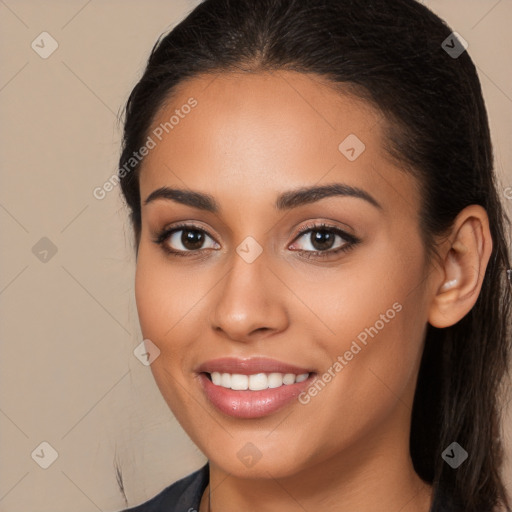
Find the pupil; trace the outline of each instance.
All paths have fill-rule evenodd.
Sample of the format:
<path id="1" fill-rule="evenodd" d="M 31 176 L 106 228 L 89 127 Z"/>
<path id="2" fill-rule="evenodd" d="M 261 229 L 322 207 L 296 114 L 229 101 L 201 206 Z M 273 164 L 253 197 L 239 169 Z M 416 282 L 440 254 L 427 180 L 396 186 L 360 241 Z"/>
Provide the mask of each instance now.
<path id="1" fill-rule="evenodd" d="M 334 234 L 327 231 L 317 231 L 311 233 L 311 242 L 313 246 L 317 250 L 321 250 L 330 249 L 332 245 L 334 238 Z"/>
<path id="2" fill-rule="evenodd" d="M 194 230 L 183 230 L 181 240 L 182 243 L 187 249 L 192 250 L 199 249 L 203 243 L 204 234 L 198 231 Z"/>

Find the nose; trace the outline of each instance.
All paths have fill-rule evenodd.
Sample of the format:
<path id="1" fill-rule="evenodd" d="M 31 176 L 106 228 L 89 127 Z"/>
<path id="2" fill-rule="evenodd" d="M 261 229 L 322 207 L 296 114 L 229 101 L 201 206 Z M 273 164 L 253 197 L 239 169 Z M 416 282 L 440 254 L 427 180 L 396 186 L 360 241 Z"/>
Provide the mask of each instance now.
<path id="1" fill-rule="evenodd" d="M 210 325 L 215 332 L 237 342 L 247 342 L 254 341 L 268 337 L 287 328 L 289 320 L 287 312 L 285 288 L 269 267 L 263 252 L 253 263 L 248 263 L 235 253 L 233 257 L 233 266 L 222 281 L 222 285 L 217 287 L 210 319 Z"/>

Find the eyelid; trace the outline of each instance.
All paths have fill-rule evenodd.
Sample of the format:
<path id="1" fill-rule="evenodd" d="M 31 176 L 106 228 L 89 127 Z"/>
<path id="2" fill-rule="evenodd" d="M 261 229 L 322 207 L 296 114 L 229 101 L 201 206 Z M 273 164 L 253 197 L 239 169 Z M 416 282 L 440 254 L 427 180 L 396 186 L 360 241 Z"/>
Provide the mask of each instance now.
<path id="1" fill-rule="evenodd" d="M 295 240 L 306 233 L 313 231 L 320 231 L 324 230 L 327 231 L 331 231 L 344 236 L 349 240 L 356 240 L 356 237 L 342 228 L 333 224 L 329 224 L 325 221 L 319 221 L 315 222 L 313 221 L 301 227 L 294 239 Z"/>

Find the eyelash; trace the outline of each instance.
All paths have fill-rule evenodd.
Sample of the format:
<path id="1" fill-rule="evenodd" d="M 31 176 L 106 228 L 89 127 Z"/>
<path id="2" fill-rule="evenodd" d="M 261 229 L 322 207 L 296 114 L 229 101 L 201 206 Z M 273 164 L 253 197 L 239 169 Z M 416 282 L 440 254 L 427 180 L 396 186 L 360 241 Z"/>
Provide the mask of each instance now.
<path id="1" fill-rule="evenodd" d="M 324 223 L 314 224 L 305 225 L 294 238 L 294 242 L 302 237 L 305 233 L 316 231 L 323 231 L 340 236 L 346 243 L 336 249 L 331 249 L 323 251 L 317 251 L 295 250 L 302 256 L 309 259 L 314 257 L 321 259 L 340 253 L 344 253 L 354 248 L 361 240 L 345 232 L 338 228 Z M 184 251 L 178 251 L 172 249 L 165 243 L 170 236 L 176 232 L 184 230 L 201 232 L 213 239 L 204 229 L 194 224 L 181 223 L 170 228 L 165 228 L 153 238 L 153 242 L 160 246 L 164 252 L 170 255 L 181 257 L 191 257 L 202 249 Z"/>

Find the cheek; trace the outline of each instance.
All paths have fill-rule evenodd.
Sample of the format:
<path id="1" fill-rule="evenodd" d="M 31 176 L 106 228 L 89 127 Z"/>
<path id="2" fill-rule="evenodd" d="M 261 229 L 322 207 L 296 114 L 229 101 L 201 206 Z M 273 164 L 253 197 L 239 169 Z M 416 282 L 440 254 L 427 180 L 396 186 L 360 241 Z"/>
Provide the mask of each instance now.
<path id="1" fill-rule="evenodd" d="M 157 266 L 153 265 L 145 255 L 144 250 L 140 250 L 136 268 L 135 281 L 135 295 L 138 314 L 143 336 L 150 339 L 156 343 L 161 339 L 164 331 L 165 317 L 163 313 L 172 301 L 172 292 L 170 289 L 168 295 L 164 293 L 164 286 L 165 281 L 162 277 Z"/>
<path id="2" fill-rule="evenodd" d="M 304 423 L 311 422 L 311 428 L 305 429 L 299 444 L 316 446 L 316 456 L 323 458 L 345 446 L 355 445 L 367 436 L 385 434 L 392 418 L 407 416 L 412 405 L 414 379 L 421 354 L 421 330 L 418 326 L 416 311 L 412 300 L 403 297 L 388 307 L 379 308 L 372 304 L 371 310 L 352 319 L 348 315 L 346 320 L 353 320 L 350 326 L 339 323 L 340 332 L 347 331 L 323 349 L 329 354 L 323 372 L 317 377 L 326 384 L 310 388 L 311 396 L 303 396 L 304 410 Z M 336 436 L 326 436 L 325 432 L 337 432 Z M 388 323 L 378 317 L 382 312 Z"/>
<path id="3" fill-rule="evenodd" d="M 317 336 L 331 358 L 350 350 L 351 342 L 357 339 L 362 347 L 373 339 L 387 339 L 390 345 L 395 347 L 410 337 L 410 328 L 416 324 L 404 321 L 404 316 L 422 316 L 424 308 L 419 302 L 422 297 L 410 292 L 419 280 L 420 268 L 403 269 L 402 265 L 381 265 L 377 264 L 362 265 L 326 280 L 318 280 L 316 284 L 308 283 L 307 304 L 315 316 L 310 323 L 311 327 L 317 325 Z M 299 316 L 296 323 L 301 323 Z"/>
<path id="4" fill-rule="evenodd" d="M 181 291 L 184 287 L 174 279 L 169 270 L 153 257 L 141 250 L 138 257 L 135 280 L 135 295 L 139 320 L 143 338 L 151 340 L 160 350 L 159 356 L 151 365 L 151 370 L 158 385 L 165 399 L 175 396 L 179 386 L 178 382 L 183 380 L 182 372 L 183 360 L 188 352 L 185 345 L 188 338 L 183 331 L 189 320 L 185 306 L 188 301 Z"/>
<path id="5" fill-rule="evenodd" d="M 327 286 L 323 286 L 324 296 L 332 300 L 322 300 L 319 288 L 309 295 L 310 305 L 316 303 L 318 315 L 329 328 L 331 334 L 324 336 L 325 328 L 318 329 L 317 340 L 324 354 L 324 364 L 325 380 L 330 382 L 320 392 L 325 397 L 317 400 L 318 406 L 323 401 L 334 404 L 343 403 L 343 408 L 353 413 L 349 422 L 353 422 L 352 427 L 381 418 L 393 407 L 397 399 L 410 391 L 421 355 L 428 314 L 427 302 L 423 286 L 424 263 L 420 248 L 417 253 L 406 265 L 395 256 L 407 253 L 396 250 L 379 251 L 379 256 L 359 267 L 365 271 L 344 273 L 343 279 L 333 279 Z M 343 416 L 343 411 L 332 408 L 332 421 L 339 415 Z"/>
<path id="6" fill-rule="evenodd" d="M 156 383 L 168 405 L 177 417 L 181 418 L 189 408 L 193 408 L 193 404 L 189 404 L 190 398 L 184 390 L 188 386 L 183 370 L 189 349 L 187 340 L 190 340 L 190 331 L 184 332 L 194 321 L 193 309 L 191 304 L 195 297 L 187 298 L 187 287 L 172 277 L 176 272 L 171 272 L 167 264 L 141 246 L 137 263 L 135 279 L 135 295 L 140 325 L 143 337 L 152 341 L 160 349 L 160 354 L 152 363 L 150 367 Z"/>
<path id="7" fill-rule="evenodd" d="M 183 269 L 179 269 L 151 247 L 140 245 L 135 277 L 135 295 L 140 326 L 144 338 L 152 341 L 160 349 L 160 356 L 150 365 L 153 375 L 163 395 L 173 410 L 187 402 L 187 396 L 183 394 L 183 387 L 188 388 L 187 381 L 190 377 L 189 373 L 197 362 L 194 358 L 198 352 L 197 346 L 204 335 L 205 318 L 204 311 L 205 296 L 212 284 L 199 279 L 197 273 Z"/>
<path id="8" fill-rule="evenodd" d="M 143 336 L 163 345 L 160 349 L 164 350 L 171 340 L 173 347 L 177 345 L 176 341 L 181 338 L 175 335 L 188 326 L 194 314 L 194 305 L 198 303 L 204 294 L 201 289 L 197 280 L 192 281 L 187 277 L 189 273 L 173 269 L 163 256 L 151 249 L 141 246 L 137 263 L 135 278 L 135 295 L 139 319 Z"/>

